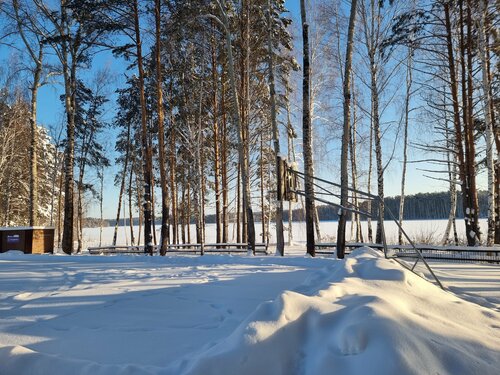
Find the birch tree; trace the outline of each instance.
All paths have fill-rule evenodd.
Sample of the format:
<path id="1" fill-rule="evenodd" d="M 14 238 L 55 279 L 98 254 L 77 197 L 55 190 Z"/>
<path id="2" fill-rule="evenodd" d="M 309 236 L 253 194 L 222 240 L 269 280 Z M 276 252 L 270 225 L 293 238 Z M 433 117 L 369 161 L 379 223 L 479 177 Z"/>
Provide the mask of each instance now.
<path id="1" fill-rule="evenodd" d="M 351 80 L 352 58 L 353 49 L 354 31 L 357 9 L 357 0 L 353 0 L 351 6 L 347 38 L 345 68 L 344 72 L 343 87 L 344 99 L 343 104 L 344 114 L 342 143 L 341 166 L 341 201 L 340 203 L 342 207 L 339 211 L 339 217 L 337 237 L 337 258 L 343 259 L 345 252 L 345 235 L 347 215 L 347 208 L 349 204 L 348 199 L 349 192 L 348 187 L 348 152 L 351 129 L 351 121 L 350 117 L 351 105 Z"/>
<path id="2" fill-rule="evenodd" d="M 272 38 L 273 34 L 271 18 L 271 14 L 272 10 L 271 5 L 271 0 L 268 0 L 268 59 L 269 81 L 270 102 L 271 112 L 271 119 L 274 149 L 276 160 L 276 173 L 278 186 L 280 186 L 280 182 L 279 169 L 278 170 L 280 151 L 279 138 L 279 134 L 276 116 L 276 108 L 274 70 L 274 65 L 272 49 Z M 276 253 L 282 256 L 284 255 L 284 241 L 283 218 L 283 204 L 282 200 L 278 200 L 277 203 L 275 219 L 276 223 L 276 236 L 277 240 Z"/>

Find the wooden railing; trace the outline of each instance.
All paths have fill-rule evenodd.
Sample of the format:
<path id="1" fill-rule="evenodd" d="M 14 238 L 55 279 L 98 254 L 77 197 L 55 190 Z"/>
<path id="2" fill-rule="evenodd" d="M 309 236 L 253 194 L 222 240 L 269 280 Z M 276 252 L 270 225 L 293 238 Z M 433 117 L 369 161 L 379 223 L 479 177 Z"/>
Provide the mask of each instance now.
<path id="1" fill-rule="evenodd" d="M 100 247 L 89 247 L 88 252 L 93 255 L 131 254 L 144 254 L 144 246 L 102 246 Z M 248 253 L 248 243 L 211 243 L 209 244 L 204 244 L 203 249 L 204 253 L 224 253 L 228 254 L 237 253 Z M 191 244 L 169 244 L 167 248 L 167 254 L 172 253 L 197 254 L 201 254 L 201 244 L 195 243 Z M 269 255 L 267 243 L 255 243 L 255 254 Z M 154 246 L 155 254 L 158 250 L 158 246 Z"/>
<path id="2" fill-rule="evenodd" d="M 415 251 L 416 247 L 420 251 L 425 259 L 471 262 L 487 262 L 500 263 L 500 246 L 490 247 L 479 246 L 475 247 L 465 246 L 443 246 L 422 244 L 408 245 L 393 245 L 387 244 L 387 249 L 391 256 L 399 258 L 415 258 L 418 256 Z M 333 255 L 336 249 L 336 243 L 316 243 L 317 248 L 316 253 L 326 255 Z M 383 250 L 385 245 L 370 243 L 346 243 L 346 250 L 349 252 L 356 248 L 367 247 Z"/>

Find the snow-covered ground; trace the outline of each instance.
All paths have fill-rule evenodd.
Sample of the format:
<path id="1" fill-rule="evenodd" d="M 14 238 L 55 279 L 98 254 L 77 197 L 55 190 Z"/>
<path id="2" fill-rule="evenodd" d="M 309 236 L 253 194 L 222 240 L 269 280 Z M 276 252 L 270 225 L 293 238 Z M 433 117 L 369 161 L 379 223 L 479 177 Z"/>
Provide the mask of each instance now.
<path id="1" fill-rule="evenodd" d="M 309 374 L 497 374 L 500 367 L 500 266 L 435 263 L 435 268 L 449 291 L 444 291 L 370 249 L 359 249 L 344 261 L 300 256 L 275 257 L 219 256 L 181 256 L 157 257 L 135 256 L 76 256 L 0 254 L 0 375 L 131 374 L 198 374 L 202 375 Z"/>

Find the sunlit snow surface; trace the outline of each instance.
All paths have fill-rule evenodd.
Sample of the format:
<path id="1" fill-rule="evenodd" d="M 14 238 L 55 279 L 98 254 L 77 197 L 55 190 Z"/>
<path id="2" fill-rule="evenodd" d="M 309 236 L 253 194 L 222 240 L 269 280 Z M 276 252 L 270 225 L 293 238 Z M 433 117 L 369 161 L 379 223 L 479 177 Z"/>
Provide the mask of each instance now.
<path id="1" fill-rule="evenodd" d="M 370 249 L 360 249 L 344 261 L 303 257 L 189 256 L 157 257 L 135 256 L 35 256 L 7 253 L 0 256 L 0 375 L 43 374 L 60 375 L 71 374 L 238 374 L 497 374 L 500 367 L 500 267 L 489 265 L 436 265 L 450 291 L 444 291 Z"/>

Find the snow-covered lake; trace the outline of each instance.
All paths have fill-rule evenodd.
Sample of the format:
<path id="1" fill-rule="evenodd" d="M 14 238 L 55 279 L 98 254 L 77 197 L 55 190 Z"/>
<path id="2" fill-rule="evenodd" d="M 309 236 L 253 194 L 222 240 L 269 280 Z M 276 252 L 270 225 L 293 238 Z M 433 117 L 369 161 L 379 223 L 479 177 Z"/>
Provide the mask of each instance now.
<path id="1" fill-rule="evenodd" d="M 423 240 L 439 243 L 441 240 L 447 224 L 447 220 L 419 220 L 417 221 L 408 221 L 404 222 L 404 229 L 412 239 L 420 242 Z M 336 238 L 337 226 L 337 221 L 323 221 L 319 223 L 323 241 L 331 241 Z M 305 244 L 306 239 L 305 222 L 293 222 L 292 226 L 293 242 L 299 244 Z M 83 238 L 85 247 L 90 246 L 97 246 L 99 243 L 99 228 L 85 228 Z M 385 229 L 388 242 L 396 243 L 398 236 L 398 228 L 395 222 L 389 221 L 385 221 Z M 126 245 L 130 244 L 130 230 L 128 226 L 120 226 L 118 229 L 117 244 L 122 245 Z M 112 242 L 114 227 L 103 228 L 102 245 L 110 245 Z M 206 224 L 206 243 L 215 243 L 215 224 Z M 457 231 L 460 238 L 465 238 L 465 228 L 463 220 L 457 220 Z M 257 241 L 261 241 L 261 223 L 255 223 Z M 231 223 L 229 227 L 230 238 L 230 242 L 235 242 L 234 226 Z M 275 243 L 275 230 L 274 225 L 271 225 L 270 232 L 270 243 Z M 487 227 L 487 220 L 481 219 L 480 224 L 483 233 L 486 233 Z M 362 221 L 362 228 L 365 238 L 367 238 L 367 223 Z M 193 243 L 195 240 L 195 226 L 191 224 L 190 229 Z M 138 237 L 139 226 L 134 227 L 135 238 Z M 351 230 L 348 222 L 347 239 L 350 239 Z M 372 222 L 374 234 L 376 229 L 376 223 Z M 285 242 L 288 238 L 288 232 L 285 232 Z M 156 231 L 159 239 L 159 227 L 157 226 Z M 288 223 L 285 223 L 285 229 L 288 229 Z"/>

